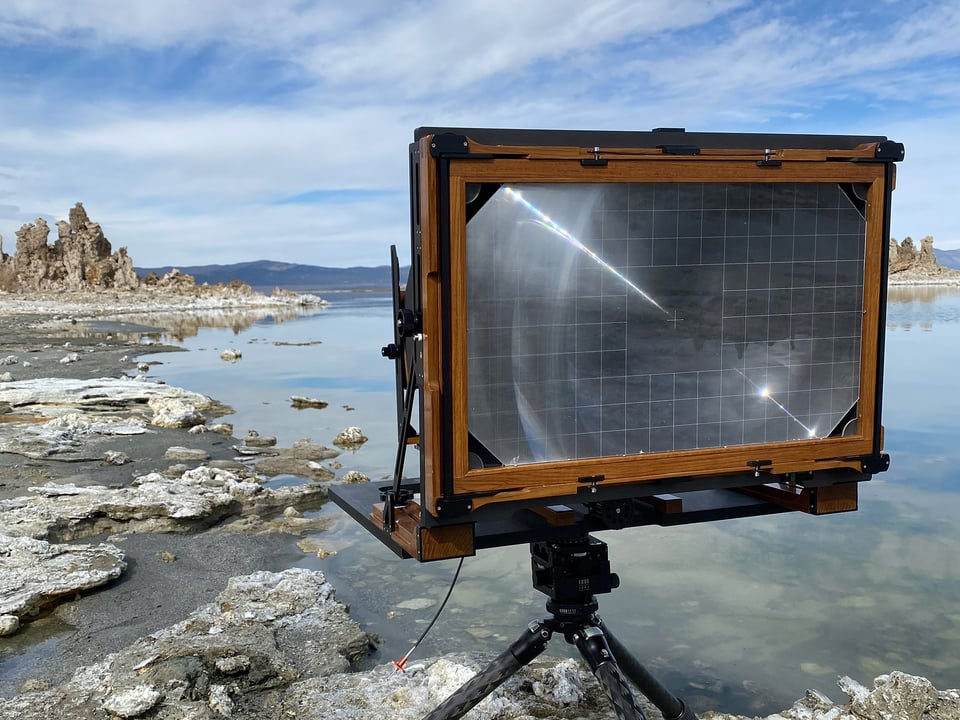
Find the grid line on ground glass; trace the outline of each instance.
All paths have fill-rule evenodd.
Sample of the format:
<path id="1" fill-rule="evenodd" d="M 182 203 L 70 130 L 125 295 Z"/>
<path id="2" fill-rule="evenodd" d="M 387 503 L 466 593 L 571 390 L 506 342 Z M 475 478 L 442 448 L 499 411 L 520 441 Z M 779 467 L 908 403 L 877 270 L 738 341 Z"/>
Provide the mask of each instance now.
<path id="1" fill-rule="evenodd" d="M 588 403 L 576 390 L 571 394 L 572 402 L 560 402 L 540 410 L 545 413 L 571 411 L 578 416 L 578 422 L 567 435 L 578 439 L 575 456 L 581 456 L 579 437 L 598 434 L 601 446 L 610 450 L 601 454 L 677 449 L 694 446 L 712 446 L 745 442 L 746 425 L 754 422 L 747 409 L 752 394 L 746 391 L 747 384 L 752 384 L 755 394 L 761 390 L 771 369 L 770 348 L 785 338 L 771 337 L 773 317 L 787 322 L 786 335 L 793 343 L 794 325 L 819 326 L 816 333 L 810 332 L 807 342 L 829 341 L 830 356 L 819 363 L 820 357 L 799 362 L 792 354 L 777 360 L 777 367 L 786 369 L 787 386 L 781 391 L 788 394 L 795 392 L 811 393 L 822 390 L 848 397 L 858 386 L 858 370 L 860 329 L 858 307 L 862 300 L 862 223 L 858 222 L 854 234 L 857 251 L 851 258 L 838 255 L 841 211 L 852 209 L 843 205 L 836 185 L 811 186 L 817 194 L 813 217 L 815 222 L 812 233 L 798 233 L 797 191 L 801 186 L 791 185 L 791 207 L 779 207 L 771 201 L 775 191 L 773 185 L 764 186 L 761 192 L 768 192 L 772 198 L 768 208 L 762 208 L 768 217 L 765 223 L 758 223 L 760 212 L 753 216 L 752 195 L 755 186 L 723 185 L 724 199 L 723 258 L 718 262 L 704 263 L 708 241 L 719 242 L 721 238 L 704 235 L 704 212 L 715 212 L 717 208 L 704 202 L 704 184 L 680 185 L 653 185 L 653 206 L 639 212 L 654 213 L 646 219 L 651 231 L 650 236 L 616 235 L 618 229 L 628 230 L 631 226 L 641 227 L 640 221 L 632 222 L 629 190 L 625 217 L 620 216 L 621 208 L 602 210 L 599 237 L 587 238 L 586 242 L 599 243 L 601 255 L 621 249 L 615 267 L 625 274 L 651 268 L 689 269 L 717 265 L 725 270 L 722 274 L 720 326 L 719 367 L 696 372 L 696 394 L 691 398 L 678 397 L 676 389 L 677 373 L 672 374 L 673 393 L 670 398 L 659 400 L 623 395 L 620 403 L 608 403 L 601 396 Z M 602 274 L 585 259 L 580 257 L 578 267 L 599 276 L 599 284 L 581 291 L 580 272 L 576 292 L 573 297 L 575 317 L 579 318 L 583 301 L 599 301 L 601 312 L 597 323 L 573 323 L 574 351 L 520 353 L 510 354 L 511 361 L 521 364 L 534 359 L 540 360 L 552 354 L 571 359 L 578 368 L 580 335 L 590 329 L 589 325 L 599 325 L 601 339 L 625 321 L 606 321 L 604 300 L 622 296 L 625 304 L 629 303 L 626 285 Z M 700 376 L 734 369 L 744 377 L 740 393 L 701 393 Z M 681 235 L 680 195 L 689 193 L 691 186 L 699 189 L 700 201 L 696 209 L 684 208 L 683 212 L 699 212 L 698 235 Z M 566 327 L 566 323 L 519 323 L 514 315 L 502 324 L 485 325 L 483 329 L 526 333 L 551 332 Z M 619 382 L 626 388 L 627 382 L 643 376 L 628 374 L 625 363 L 620 374 L 607 373 L 604 367 L 606 360 L 601 356 L 601 366 L 594 376 L 578 373 L 571 379 L 575 385 L 582 381 L 599 379 L 601 384 Z M 789 285 L 775 285 L 773 278 L 774 263 L 773 250 L 774 236 L 791 241 L 789 257 L 778 256 L 779 271 L 789 268 Z M 802 370 L 822 377 L 828 368 L 830 372 L 830 381 L 820 380 L 827 388 L 804 387 L 798 390 L 790 386 L 795 371 Z M 767 402 L 763 417 L 763 437 L 749 440 L 763 442 L 786 437 L 768 438 L 768 431 L 780 418 L 781 408 Z M 657 446 L 648 438 L 646 447 L 632 447 L 628 441 L 631 431 L 653 431 L 656 427 Z M 697 409 L 693 422 L 678 422 L 676 403 L 692 399 Z M 720 398 L 719 417 L 716 422 L 705 422 L 699 411 L 705 402 Z M 681 262 L 680 240 L 696 239 L 696 257 L 694 262 Z M 837 333 L 837 291 L 843 292 L 849 309 L 844 311 L 845 333 Z M 482 394 L 502 384 L 502 378 L 494 378 L 488 383 L 471 380 L 470 393 Z M 776 215 L 788 212 L 791 223 L 789 235 L 773 233 Z M 597 411 L 599 426 L 590 425 L 584 433 L 578 427 L 580 414 Z M 629 406 L 648 402 L 645 424 L 629 424 L 639 418 L 639 414 L 627 415 Z M 540 299 L 535 287 L 524 297 L 519 280 L 520 275 L 516 275 L 515 296 L 533 304 Z M 728 266 L 744 275 L 742 286 L 727 287 Z M 810 308 L 793 307 L 798 291 L 809 291 Z M 771 309 L 776 302 L 783 302 L 786 292 L 791 293 L 789 309 L 775 316 Z M 741 325 L 745 328 L 742 340 L 732 339 L 727 325 Z M 733 302 L 742 300 L 742 311 L 734 316 L 727 313 L 728 298 Z M 798 254 L 797 238 L 808 235 L 807 244 L 812 238 L 812 246 Z M 710 435 L 725 423 L 728 438 L 701 437 L 703 433 Z M 657 236 L 652 230 L 667 227 L 672 221 L 673 237 Z M 645 240 L 649 240 L 648 264 L 635 264 L 638 257 L 646 252 Z M 745 207 L 739 207 L 730 196 L 745 192 Z M 729 227 L 730 211 L 746 211 L 733 219 L 741 227 Z M 747 299 L 762 297 L 761 309 L 751 309 Z M 754 247 L 764 259 L 756 260 L 751 254 L 752 240 L 761 240 Z M 631 352 L 630 335 L 625 332 L 624 356 Z M 695 440 L 678 442 L 678 432 L 688 437 L 692 428 Z M 835 198 L 831 207 L 822 201 L 829 190 Z M 660 416 L 655 426 L 650 403 L 661 403 L 654 408 Z M 831 399 L 829 409 L 820 413 L 839 413 Z M 751 360 L 746 352 L 736 353 L 749 345 L 751 356 L 763 358 Z M 656 195 L 659 188 L 665 188 L 665 197 L 658 201 Z M 595 438 L 582 444 L 595 450 Z M 469 362 L 486 356 L 481 353 L 473 353 Z M 797 268 L 808 271 L 806 277 L 798 277 Z M 837 341 L 846 341 L 845 350 L 838 350 Z M 737 356 L 737 363 L 728 362 L 731 351 Z M 837 376 L 838 368 L 844 372 L 848 382 Z M 825 217 L 827 209 L 834 211 L 835 218 Z M 746 322 L 750 318 L 751 335 L 747 336 Z M 665 373 L 647 373 L 647 380 Z M 818 227 L 822 219 L 833 227 Z M 496 356 L 499 349 L 491 348 L 488 354 Z M 756 282 L 765 272 L 766 283 Z M 600 348 L 590 352 L 603 354 L 602 340 Z M 620 349 L 606 352 L 610 358 Z M 664 263 L 672 253 L 672 264 Z M 550 298 L 547 292 L 542 298 L 546 303 Z M 517 388 L 528 389 L 521 381 Z M 818 395 L 818 402 L 825 402 L 824 397 Z M 830 248 L 832 257 L 824 257 Z M 841 263 L 853 263 L 843 269 Z M 726 441 L 733 432 L 733 442 Z M 526 385 L 537 385 L 536 379 Z M 735 412 L 735 401 L 741 406 Z M 745 229 L 745 234 L 734 234 Z"/>

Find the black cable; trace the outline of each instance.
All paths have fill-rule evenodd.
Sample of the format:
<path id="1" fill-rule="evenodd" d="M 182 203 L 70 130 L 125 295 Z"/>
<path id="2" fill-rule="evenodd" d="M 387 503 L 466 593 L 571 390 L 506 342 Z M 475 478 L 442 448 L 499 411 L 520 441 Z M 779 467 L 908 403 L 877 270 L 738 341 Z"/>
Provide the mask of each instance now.
<path id="1" fill-rule="evenodd" d="M 461 557 L 447 593 L 439 608 L 430 622 L 413 644 L 410 650 L 398 661 L 393 661 L 393 666 L 403 673 L 406 662 L 429 632 L 440 616 L 451 595 L 459 576 L 463 563 L 464 558 Z"/>

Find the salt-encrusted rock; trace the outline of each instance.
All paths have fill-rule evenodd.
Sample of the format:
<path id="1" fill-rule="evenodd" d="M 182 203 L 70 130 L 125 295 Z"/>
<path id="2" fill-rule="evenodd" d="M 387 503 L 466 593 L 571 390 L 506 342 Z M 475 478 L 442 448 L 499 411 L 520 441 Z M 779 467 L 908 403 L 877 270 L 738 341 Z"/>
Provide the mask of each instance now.
<path id="1" fill-rule="evenodd" d="M 0 637 L 4 637 L 9 636 L 17 632 L 20 626 L 19 618 L 15 615 L 9 614 L 0 615 Z"/>
<path id="2" fill-rule="evenodd" d="M 190 461 L 204 461 L 210 458 L 208 451 L 198 448 L 189 448 L 181 446 L 172 446 L 165 451 L 164 458 L 169 460 Z"/>
<path id="3" fill-rule="evenodd" d="M 304 409 L 309 408 L 322 409 L 327 407 L 328 403 L 319 399 L 302 396 L 293 396 L 290 398 L 292 407 L 298 409 Z"/>
<path id="4" fill-rule="evenodd" d="M 64 598 L 73 597 L 79 592 L 103 585 L 119 577 L 126 566 L 123 553 L 119 548 L 108 544 L 92 545 L 71 545 L 53 544 L 27 537 L 0 536 L 0 615 L 12 615 L 22 620 L 32 618 Z"/>
<path id="5" fill-rule="evenodd" d="M 218 684 L 210 686 L 208 694 L 208 704 L 210 708 L 221 716 L 226 717 L 232 716 L 235 707 L 235 703 L 231 696 L 228 686 Z"/>
<path id="6" fill-rule="evenodd" d="M 139 685 L 111 694 L 103 701 L 102 708 L 121 718 L 134 718 L 139 717 L 156 706 L 164 695 L 156 688 L 151 685 Z"/>
<path id="7" fill-rule="evenodd" d="M 321 573 L 302 569 L 292 569 L 277 573 L 261 572 L 233 578 L 214 603 L 200 608 L 183 621 L 141 639 L 97 664 L 78 670 L 68 682 L 56 688 L 34 690 L 0 702 L 0 718 L 7 720 L 49 720 L 53 707 L 57 718 L 106 718 L 111 716 L 134 717 L 145 715 L 160 720 L 210 719 L 226 715 L 240 719 L 282 718 L 290 715 L 277 715 L 274 691 L 280 695 L 292 682 L 308 678 L 316 682 L 349 669 L 351 663 L 366 655 L 372 646 L 371 638 L 352 621 Z M 339 712 L 309 717 L 342 717 Z"/>
<path id="8" fill-rule="evenodd" d="M 88 438 L 143 434 L 145 430 L 145 423 L 140 418 L 122 418 L 114 416 L 90 416 L 79 413 L 70 412 L 42 423 L 7 423 L 0 425 L 0 451 L 39 459 L 94 460 L 99 457 L 93 452 L 89 457 L 85 457 L 84 442 Z"/>
<path id="9" fill-rule="evenodd" d="M 80 353 L 73 352 L 63 357 L 59 362 L 62 364 L 69 364 L 77 362 L 80 360 Z"/>
<path id="10" fill-rule="evenodd" d="M 14 381 L 13 375 L 8 371 L 1 373 L 0 376 L 0 382 L 8 383 Z"/>
<path id="11" fill-rule="evenodd" d="M 428 714 L 472 677 L 490 658 L 457 656 L 447 659 L 429 660 L 408 666 L 406 673 L 399 673 L 386 665 L 367 672 L 337 675 L 313 681 L 304 679 L 283 690 L 271 693 L 278 701 L 275 717 L 295 716 L 305 720 L 334 717 L 344 720 L 369 720 L 382 717 L 394 720 L 417 720 Z M 479 720 L 515 720 L 538 717 L 560 720 L 569 718 L 611 720 L 617 716 L 587 668 L 571 659 L 559 660 L 539 657 L 494 691 L 469 713 L 469 718 Z M 660 717 L 644 699 L 638 699 L 649 717 Z"/>
<path id="12" fill-rule="evenodd" d="M 333 444 L 341 447 L 352 448 L 358 447 L 367 441 L 368 437 L 364 435 L 359 427 L 347 427 L 338 434 L 333 440 Z"/>
<path id="13" fill-rule="evenodd" d="M 345 473 L 341 479 L 345 483 L 365 483 L 370 481 L 370 477 L 359 471 L 355 470 L 351 470 Z"/>
<path id="14" fill-rule="evenodd" d="M 232 515 L 280 513 L 287 506 L 315 507 L 327 496 L 324 487 L 309 484 L 269 489 L 243 479 L 232 471 L 202 466 L 170 478 L 156 472 L 137 477 L 131 486 L 120 488 L 49 483 L 29 489 L 32 495 L 0 500 L 0 533 L 56 541 L 65 541 L 106 532 L 181 532 L 200 529 Z"/>
<path id="15" fill-rule="evenodd" d="M 768 716 L 765 720 L 951 720 L 960 717 L 960 692 L 953 690 L 939 691 L 925 678 L 894 671 L 887 675 L 877 676 L 872 690 L 845 676 L 840 678 L 836 684 L 851 698 L 848 704 L 834 704 L 825 694 L 811 689 L 789 709 Z M 708 712 L 699 716 L 704 720 L 747 720 L 747 718 L 723 713 Z"/>
<path id="16" fill-rule="evenodd" d="M 851 696 L 850 710 L 856 715 L 873 719 L 896 718 L 906 720 L 921 720 L 936 716 L 941 709 L 940 704 L 940 694 L 928 679 L 905 674 L 900 672 L 894 672 L 887 675 L 881 675 L 874 680 L 874 688 L 862 696 L 858 694 Z M 960 700 L 955 699 L 953 706 L 954 710 L 960 710 Z"/>
<path id="17" fill-rule="evenodd" d="M 234 431 L 234 427 L 232 423 L 215 423 L 217 424 L 210 425 L 208 429 L 212 432 L 214 432 L 228 436 L 232 435 Z"/>
<path id="18" fill-rule="evenodd" d="M 116 411 L 123 410 L 133 413 L 144 414 L 144 406 L 160 399 L 176 399 L 202 410 L 216 406 L 215 402 L 207 396 L 157 382 L 144 382 L 126 378 L 77 379 L 67 378 L 36 378 L 16 382 L 0 388 L 0 402 L 7 402 L 25 412 L 29 412 L 38 416 L 53 417 L 72 411 L 97 410 L 111 409 Z"/>
<path id="19" fill-rule="evenodd" d="M 154 412 L 150 422 L 158 427 L 179 428 L 186 428 L 205 423 L 206 419 L 199 409 L 192 403 L 179 398 L 171 397 L 154 397 L 149 400 L 149 405 Z"/>
<path id="20" fill-rule="evenodd" d="M 120 451 L 111 451 L 113 450 L 105 452 L 103 460 L 105 464 L 117 466 L 123 465 L 131 462 L 131 459 L 124 453 Z"/>
<path id="21" fill-rule="evenodd" d="M 0 359 L 0 366 L 16 365 L 19 362 L 19 358 L 15 355 L 8 355 Z"/>
<path id="22" fill-rule="evenodd" d="M 223 360 L 229 362 L 235 362 L 242 357 L 242 353 L 238 350 L 231 348 L 229 348 L 221 352 L 220 357 Z"/>

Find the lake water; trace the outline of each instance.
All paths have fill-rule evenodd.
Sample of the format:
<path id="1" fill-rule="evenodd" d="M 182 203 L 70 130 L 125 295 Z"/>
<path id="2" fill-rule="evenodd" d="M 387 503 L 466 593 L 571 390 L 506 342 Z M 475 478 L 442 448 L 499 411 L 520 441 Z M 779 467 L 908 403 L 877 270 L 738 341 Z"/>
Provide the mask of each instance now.
<path id="1" fill-rule="evenodd" d="M 888 317 L 884 422 L 892 469 L 860 487 L 860 512 L 826 517 L 791 514 L 674 528 L 638 528 L 597 534 L 609 544 L 612 567 L 621 577 L 621 588 L 600 598 L 600 614 L 638 658 L 697 710 L 720 709 L 753 715 L 777 711 L 813 686 L 842 701 L 834 678 L 846 674 L 867 684 L 876 675 L 896 669 L 929 677 L 939 688 L 960 687 L 960 580 L 960 393 L 956 390 L 960 350 L 960 289 L 891 287 Z M 379 480 L 392 472 L 396 439 L 393 367 L 378 351 L 391 337 L 390 297 L 376 294 L 337 294 L 324 312 L 282 322 L 261 321 L 246 329 L 204 329 L 181 344 L 192 352 L 157 355 L 151 375 L 212 396 L 237 410 L 228 418 L 239 437 L 251 429 L 276 436 L 284 446 L 304 437 L 328 444 L 344 426 L 359 425 L 371 439 L 358 452 L 341 455 L 344 471 L 356 468 Z M 400 560 L 346 516 L 320 539 L 339 553 L 323 560 L 305 555 L 299 565 L 324 570 L 356 619 L 385 640 L 374 663 L 400 658 L 436 609 L 398 609 L 407 600 L 440 601 L 454 571 L 455 560 L 425 565 Z M 528 622 L 544 614 L 544 597 L 531 588 L 527 547 L 487 550 L 466 561 L 449 606 L 414 658 L 477 650 L 499 652 L 522 632 Z M 290 395 L 314 396 L 330 403 L 325 410 L 294 410 Z M 242 360 L 229 365 L 218 357 L 227 346 L 242 350 Z M 557 637 L 547 651 L 554 655 L 577 655 Z M 331 502 L 320 513 L 342 515 Z"/>

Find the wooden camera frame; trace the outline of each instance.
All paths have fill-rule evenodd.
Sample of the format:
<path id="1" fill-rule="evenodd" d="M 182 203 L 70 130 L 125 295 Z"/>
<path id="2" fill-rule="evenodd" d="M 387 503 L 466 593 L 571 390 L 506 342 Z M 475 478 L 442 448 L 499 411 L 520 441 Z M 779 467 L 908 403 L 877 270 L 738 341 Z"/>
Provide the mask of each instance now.
<path id="1" fill-rule="evenodd" d="M 550 534 L 651 523 L 689 522 L 797 509 L 817 514 L 857 509 L 857 483 L 887 468 L 880 422 L 890 207 L 897 162 L 903 159 L 903 146 L 881 137 L 689 133 L 677 128 L 640 132 L 613 132 L 419 128 L 410 147 L 411 217 L 411 267 L 405 288 L 401 291 L 397 255 L 393 252 L 395 339 L 383 352 L 396 361 L 399 447 L 394 483 L 372 501 L 342 489 L 332 493 L 338 501 L 399 553 L 427 560 L 471 554 L 481 547 L 540 539 Z M 862 246 L 857 248 L 856 379 L 848 389 L 854 402 L 835 432 L 808 438 L 789 436 L 762 442 L 713 440 L 708 446 L 626 449 L 570 456 L 477 462 L 488 450 L 470 432 L 477 412 L 470 388 L 472 327 L 470 262 L 467 237 L 472 205 L 481 205 L 496 192 L 520 198 L 513 186 L 589 192 L 595 187 L 694 188 L 698 186 L 779 189 L 856 186 Z M 527 202 L 536 224 L 576 247 L 589 270 L 601 267 L 664 310 L 621 272 L 559 226 L 546 214 Z M 407 446 L 419 448 L 419 478 L 413 482 L 401 479 Z M 776 399 L 769 401 L 793 419 L 794 429 L 805 424 Z M 767 390 L 754 383 L 750 391 L 767 398 Z M 829 251 L 830 238 L 816 241 Z"/>

